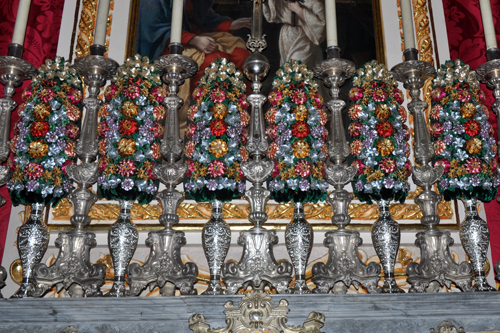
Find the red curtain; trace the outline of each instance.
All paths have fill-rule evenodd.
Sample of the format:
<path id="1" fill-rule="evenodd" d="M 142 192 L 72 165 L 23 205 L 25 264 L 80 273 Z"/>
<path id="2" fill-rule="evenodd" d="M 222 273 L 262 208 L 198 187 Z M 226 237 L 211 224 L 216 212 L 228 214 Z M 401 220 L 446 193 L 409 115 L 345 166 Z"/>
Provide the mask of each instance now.
<path id="1" fill-rule="evenodd" d="M 474 69 L 487 61 L 485 53 L 486 49 L 479 2 L 478 0 L 443 0 L 451 60 L 460 59 L 467 63 Z M 485 205 L 486 214 L 490 233 L 493 260 L 493 264 L 500 260 L 500 205 L 495 199 Z M 500 25 L 500 0 L 491 0 L 493 17 L 496 29 L 497 41 L 499 40 Z M 482 83 L 482 89 L 486 92 L 487 98 L 487 105 L 491 106 L 494 101 L 492 92 Z M 497 131 L 496 116 L 490 108 L 490 122 Z"/>
<path id="2" fill-rule="evenodd" d="M 64 0 L 32 0 L 26 33 L 25 48 L 23 59 L 27 60 L 37 68 L 48 58 L 53 58 L 56 54 L 58 40 L 64 4 Z M 7 47 L 11 42 L 15 20 L 17 12 L 19 0 L 0 0 L 0 55 L 7 55 Z M 8 202 L 2 207 L 0 207 L 0 260 L 2 260 L 11 209 L 12 205 L 6 187 L 2 186 L 0 189 L 0 193 Z M 30 81 L 25 81 L 22 87 L 19 87 L 13 97 L 21 105 L 21 95 L 22 89 L 28 85 Z M 19 118 L 15 110 L 12 115 L 11 128 L 11 138 L 13 126 Z M 8 245 L 12 246 L 14 240 L 10 240 Z M 3 89 L 0 94 L 3 98 Z M 5 263 L 4 266 L 11 264 Z"/>

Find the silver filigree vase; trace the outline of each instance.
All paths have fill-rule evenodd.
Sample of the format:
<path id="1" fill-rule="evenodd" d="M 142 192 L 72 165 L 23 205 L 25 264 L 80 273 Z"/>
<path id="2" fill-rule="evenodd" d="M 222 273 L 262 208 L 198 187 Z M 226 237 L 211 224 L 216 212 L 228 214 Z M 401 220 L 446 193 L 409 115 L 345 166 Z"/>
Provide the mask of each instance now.
<path id="1" fill-rule="evenodd" d="M 487 252 L 489 245 L 489 231 L 487 223 L 478 215 L 476 199 L 462 199 L 465 207 L 466 217 L 460 226 L 460 238 L 462 245 L 472 264 L 474 272 L 474 281 L 472 289 L 474 291 L 495 291 L 495 289 L 489 285 L 486 279 L 486 272 L 485 267 Z"/>
<path id="2" fill-rule="evenodd" d="M 17 239 L 18 250 L 21 259 L 22 271 L 22 281 L 21 286 L 15 294 L 10 298 L 18 298 L 33 297 L 35 290 L 35 281 L 34 276 L 35 268 L 41 261 L 47 249 L 49 240 L 49 235 L 47 226 L 43 224 L 43 204 L 36 204 L 31 205 L 31 212 L 28 221 L 20 227 Z"/>
<path id="3" fill-rule="evenodd" d="M 390 212 L 389 200 L 379 200 L 377 203 L 379 207 L 379 216 L 377 220 L 373 225 L 372 230 L 372 241 L 382 266 L 384 273 L 384 283 L 381 289 L 381 293 L 405 293 L 402 289 L 398 287 L 395 279 L 394 270 L 400 243 L 400 229 L 398 223 L 392 219 Z"/>
<path id="4" fill-rule="evenodd" d="M 136 250 L 138 241 L 138 231 L 136 226 L 132 223 L 131 216 L 131 208 L 134 202 L 130 201 L 120 200 L 120 213 L 118 219 L 111 227 L 108 234 L 108 244 L 113 263 L 114 271 L 114 282 L 110 291 L 104 296 L 113 297 L 123 297 L 128 295 L 125 285 L 125 276 L 126 270 Z"/>
<path id="5" fill-rule="evenodd" d="M 221 269 L 226 257 L 230 246 L 231 236 L 231 232 L 229 227 L 223 219 L 223 212 L 222 214 L 223 203 L 217 199 L 212 202 L 212 212 L 210 220 L 205 225 L 202 232 L 202 237 L 203 247 L 210 271 L 210 280 L 207 290 L 202 294 L 207 295 L 218 295 L 225 294 L 225 291 L 221 287 Z"/>
<path id="6" fill-rule="evenodd" d="M 304 203 L 294 201 L 293 206 L 294 209 L 292 221 L 287 225 L 285 233 L 285 238 L 287 250 L 293 265 L 295 273 L 295 285 L 292 290 L 296 294 L 300 294 L 311 293 L 307 286 L 305 276 L 307 264 L 312 249 L 313 241 L 313 232 L 312 228 L 305 218 L 304 209 Z"/>

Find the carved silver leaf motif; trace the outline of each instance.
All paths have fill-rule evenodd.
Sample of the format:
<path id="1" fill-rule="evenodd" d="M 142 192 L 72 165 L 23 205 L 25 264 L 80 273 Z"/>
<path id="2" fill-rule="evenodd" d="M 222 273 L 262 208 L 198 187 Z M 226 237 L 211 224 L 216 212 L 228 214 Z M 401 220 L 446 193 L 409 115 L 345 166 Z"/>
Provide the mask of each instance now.
<path id="1" fill-rule="evenodd" d="M 203 294 L 210 295 L 217 295 L 225 293 L 221 288 L 220 280 L 221 276 L 221 267 L 225 260 L 230 246 L 231 236 L 231 232 L 229 227 L 223 219 L 222 208 L 222 202 L 218 200 L 214 200 L 212 203 L 212 214 L 210 219 L 203 228 L 202 235 L 203 247 L 210 271 L 210 280 L 208 288 Z"/>
<path id="2" fill-rule="evenodd" d="M 485 267 L 487 252 L 489 245 L 489 231 L 487 223 L 482 219 L 480 217 L 477 211 L 477 206 L 476 199 L 470 199 L 468 200 L 463 200 L 466 211 L 466 218 L 460 225 L 460 238 L 462 245 L 470 260 L 474 271 L 474 278 L 473 291 L 494 291 L 495 289 L 489 285 L 486 279 Z"/>
<path id="3" fill-rule="evenodd" d="M 437 326 L 437 330 L 436 330 L 433 328 L 430 329 L 430 333 L 466 333 L 463 327 L 461 327 L 457 330 L 456 326 L 455 326 L 451 323 L 447 321 L 443 321 Z"/>
<path id="4" fill-rule="evenodd" d="M 84 79 L 85 83 L 89 86 L 89 97 L 93 98 L 97 97 L 98 89 L 106 84 L 106 80 L 111 78 L 115 74 L 119 64 L 115 61 L 107 57 L 96 55 L 90 55 L 88 56 L 81 57 L 75 60 L 73 67 Z"/>
<path id="5" fill-rule="evenodd" d="M 23 80 L 28 80 L 36 75 L 36 68 L 32 64 L 27 61 L 17 57 L 11 56 L 0 56 L 0 82 L 7 87 L 13 88 L 21 85 Z M 12 96 L 15 90 L 9 89 L 4 96 Z"/>
<path id="6" fill-rule="evenodd" d="M 404 293 L 404 291 L 398 287 L 394 277 L 394 269 L 397 255 L 400 243 L 400 229 L 398 223 L 392 219 L 389 208 L 389 201 L 381 200 L 377 202 L 379 206 L 379 217 L 372 227 L 372 241 L 384 271 L 384 284 L 380 291 L 384 293 Z"/>
<path id="7" fill-rule="evenodd" d="M 250 52 L 255 53 L 261 53 L 263 50 L 267 48 L 267 43 L 265 39 L 266 37 L 265 33 L 261 38 L 252 38 L 250 34 L 249 33 L 248 38 L 248 39 L 246 43 L 246 47 Z"/>
<path id="8" fill-rule="evenodd" d="M 211 329 L 210 324 L 207 323 L 204 316 L 200 314 L 194 314 L 189 319 L 189 328 L 195 333 L 221 333 L 244 332 L 251 332 L 310 333 L 321 333 L 320 329 L 324 326 L 325 316 L 317 312 L 311 312 L 302 326 L 286 326 L 288 309 L 288 302 L 283 298 L 276 307 L 269 295 L 262 291 L 252 291 L 244 296 L 238 305 L 234 305 L 232 301 L 228 301 L 225 305 L 225 309 L 224 313 L 226 316 L 225 322 L 228 325 L 224 328 Z"/>
<path id="9" fill-rule="evenodd" d="M 296 278 L 293 293 L 299 294 L 310 293 L 310 291 L 306 283 L 305 274 L 308 260 L 311 253 L 313 242 L 313 231 L 311 226 L 305 219 L 303 203 L 293 203 L 294 207 L 294 212 L 292 221 L 287 225 L 285 233 L 285 238 L 287 250 L 292 262 L 294 269 Z"/>
<path id="10" fill-rule="evenodd" d="M 19 289 L 11 298 L 18 298 L 31 297 L 35 296 L 34 274 L 36 265 L 38 265 L 42 259 L 48 247 L 49 235 L 47 227 L 42 223 L 43 215 L 43 204 L 33 204 L 29 220 L 20 227 L 17 239 L 17 244 L 22 266 L 23 276 L 21 287 Z"/>
<path id="11" fill-rule="evenodd" d="M 163 183 L 167 186 L 174 187 L 181 182 L 184 177 L 187 170 L 187 164 L 180 162 L 174 163 L 168 163 L 161 165 L 156 163 L 153 167 L 153 172 L 156 177 Z"/>
<path id="12" fill-rule="evenodd" d="M 114 271 L 114 283 L 112 289 L 104 296 L 121 297 L 126 296 L 127 292 L 125 288 L 125 275 L 127 267 L 134 254 L 137 247 L 138 239 L 138 232 L 137 228 L 132 222 L 130 212 L 133 202 L 129 201 L 120 201 L 120 214 L 118 219 L 111 227 L 108 234 L 108 244 L 113 263 Z"/>
<path id="13" fill-rule="evenodd" d="M 82 163 L 78 165 L 72 164 L 68 165 L 65 170 L 68 175 L 68 177 L 74 181 L 82 187 L 86 188 L 90 186 L 96 182 L 99 176 L 98 169 L 98 162 L 92 163 Z"/>

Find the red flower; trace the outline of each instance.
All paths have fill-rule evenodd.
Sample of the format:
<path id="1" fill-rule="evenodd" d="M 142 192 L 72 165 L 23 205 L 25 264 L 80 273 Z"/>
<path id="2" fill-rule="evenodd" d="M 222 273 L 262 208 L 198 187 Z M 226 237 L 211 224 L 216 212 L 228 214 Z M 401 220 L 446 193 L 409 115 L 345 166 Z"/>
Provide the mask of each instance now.
<path id="1" fill-rule="evenodd" d="M 68 123 L 65 128 L 66 128 L 66 135 L 71 139 L 77 139 L 79 136 L 79 128 L 76 124 L 70 123 Z"/>
<path id="2" fill-rule="evenodd" d="M 138 127 L 138 124 L 136 120 L 128 118 L 124 118 L 126 119 L 121 120 L 119 124 L 119 130 L 122 135 L 129 136 L 133 134 L 137 131 Z"/>
<path id="3" fill-rule="evenodd" d="M 219 137 L 225 134 L 227 129 L 227 125 L 224 120 L 222 120 L 218 119 L 211 122 L 209 126 L 213 135 Z"/>
<path id="4" fill-rule="evenodd" d="M 310 131 L 309 128 L 308 124 L 302 121 L 298 121 L 292 125 L 292 134 L 296 137 L 301 139 L 306 137 L 308 136 Z"/>
<path id="5" fill-rule="evenodd" d="M 76 104 L 80 103 L 83 97 L 83 95 L 81 91 L 77 89 L 71 88 L 68 92 L 68 99 L 72 104 Z"/>
<path id="6" fill-rule="evenodd" d="M 356 167 L 357 169 L 357 174 L 358 176 L 362 174 L 363 174 L 365 166 L 362 161 L 363 160 L 357 159 L 353 161 L 352 165 Z"/>
<path id="7" fill-rule="evenodd" d="M 106 100 L 108 100 L 108 101 L 112 99 L 114 94 L 115 93 L 117 89 L 117 85 L 113 83 L 112 84 L 108 86 L 105 90 L 104 97 L 105 95 Z"/>
<path id="8" fill-rule="evenodd" d="M 469 120 L 465 122 L 464 126 L 466 134 L 467 134 L 472 137 L 478 135 L 481 131 L 481 126 L 477 121 L 473 120 Z"/>
<path id="9" fill-rule="evenodd" d="M 109 128 L 106 121 L 104 120 L 100 122 L 99 121 L 97 128 L 97 132 L 100 137 L 105 137 L 106 132 L 110 129 Z"/>
<path id="10" fill-rule="evenodd" d="M 443 166 L 444 168 L 444 174 L 447 174 L 450 168 L 450 162 L 446 159 L 442 158 L 440 159 L 439 159 L 434 162 L 434 166 Z"/>
<path id="11" fill-rule="evenodd" d="M 197 127 L 194 123 L 190 123 L 186 128 L 186 131 L 185 135 L 187 139 L 191 139 L 195 133 L 197 129 Z"/>
<path id="12" fill-rule="evenodd" d="M 379 135 L 383 137 L 389 137 L 394 134 L 394 128 L 390 122 L 388 121 L 380 121 L 376 126 L 376 130 L 378 134 Z"/>
<path id="13" fill-rule="evenodd" d="M 307 94 L 301 89 L 297 89 L 299 90 L 295 90 L 292 95 L 292 101 L 296 104 L 305 104 L 305 103 L 307 100 Z"/>
<path id="14" fill-rule="evenodd" d="M 159 123 L 157 122 L 156 121 L 150 129 L 150 132 L 152 132 L 154 137 L 157 138 L 158 138 L 162 137 L 164 132 L 164 127 Z"/>
<path id="15" fill-rule="evenodd" d="M 404 98 L 402 92 L 398 89 L 396 88 L 394 91 L 394 97 L 396 101 L 398 104 L 402 104 L 404 102 Z"/>
<path id="16" fill-rule="evenodd" d="M 134 99 L 138 97 L 140 94 L 140 89 L 138 85 L 134 84 L 131 84 L 125 88 L 124 91 L 125 96 L 130 99 Z"/>
<path id="17" fill-rule="evenodd" d="M 277 136 L 277 125 L 273 123 L 268 126 L 266 130 L 266 134 L 270 140 L 276 140 Z"/>
<path id="18" fill-rule="evenodd" d="M 357 87 L 353 87 L 349 92 L 349 97 L 351 101 L 357 101 L 363 97 L 363 91 L 361 88 Z"/>
<path id="19" fill-rule="evenodd" d="M 439 86 L 435 88 L 434 89 L 431 93 L 431 99 L 435 102 L 440 102 L 442 98 L 446 96 L 446 93 L 444 88 L 440 86 Z"/>
<path id="20" fill-rule="evenodd" d="M 387 94 L 385 90 L 381 88 L 378 88 L 373 90 L 372 95 L 373 100 L 377 102 L 382 102 L 386 100 L 387 98 Z"/>
<path id="21" fill-rule="evenodd" d="M 274 90 L 273 91 L 272 90 L 268 96 L 268 100 L 271 105 L 275 106 L 277 105 L 279 100 L 282 97 L 282 93 L 280 91 Z"/>
<path id="22" fill-rule="evenodd" d="M 362 127 L 362 125 L 359 121 L 355 121 L 348 126 L 348 134 L 352 137 L 356 137 L 360 136 L 360 131 Z"/>
<path id="23" fill-rule="evenodd" d="M 49 102 L 53 99 L 55 94 L 53 90 L 50 88 L 44 88 L 38 93 L 39 97 L 44 103 L 48 103 Z M 68 97 L 69 99 L 69 96 Z"/>
<path id="24" fill-rule="evenodd" d="M 437 122 L 435 122 L 431 124 L 430 129 L 430 134 L 435 138 L 437 138 L 441 136 L 443 132 L 443 128 L 441 123 Z"/>
<path id="25" fill-rule="evenodd" d="M 274 159 L 274 167 L 273 171 L 271 175 L 272 178 L 276 178 L 280 173 L 279 164 L 276 159 L 275 161 Z"/>
<path id="26" fill-rule="evenodd" d="M 46 121 L 36 121 L 31 124 L 30 129 L 32 136 L 39 138 L 44 137 L 47 133 L 49 131 L 50 127 L 49 123 Z"/>

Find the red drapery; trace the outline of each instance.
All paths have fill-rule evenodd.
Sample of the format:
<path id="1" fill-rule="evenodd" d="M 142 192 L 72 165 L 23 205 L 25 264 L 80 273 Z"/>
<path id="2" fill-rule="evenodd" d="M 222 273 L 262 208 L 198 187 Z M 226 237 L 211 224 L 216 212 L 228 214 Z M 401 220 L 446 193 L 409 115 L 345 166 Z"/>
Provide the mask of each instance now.
<path id="1" fill-rule="evenodd" d="M 486 49 L 479 2 L 478 0 L 443 0 L 448 38 L 451 60 L 460 59 L 467 63 L 474 69 L 487 61 L 485 53 Z M 500 205 L 495 199 L 489 203 L 485 203 L 485 207 L 490 234 L 491 245 L 492 249 L 493 264 L 500 260 Z M 499 40 L 500 22 L 500 0 L 491 0 L 493 17 L 496 29 L 497 41 Z M 494 100 L 492 93 L 483 83 L 482 88 L 486 93 L 487 97 L 487 105 L 491 106 Z M 497 131 L 496 116 L 490 108 L 490 122 Z"/>
<path id="2" fill-rule="evenodd" d="M 37 68 L 48 58 L 53 58 L 56 54 L 58 40 L 64 4 L 64 0 L 32 0 L 29 16 L 24 47 L 25 47 L 23 58 L 31 63 Z M 7 55 L 7 48 L 11 41 L 19 0 L 0 0 L 0 55 Z M 2 207 L 0 207 L 0 261 L 2 260 L 11 209 L 12 205 L 6 187 L 3 185 L 0 189 L 0 193 L 8 202 Z M 30 81 L 25 81 L 22 87 L 18 88 L 13 98 L 21 105 L 21 95 L 22 89 L 28 85 Z M 15 110 L 12 115 L 11 128 L 11 138 L 13 126 L 19 118 Z M 3 89 L 0 94 L 3 98 Z M 12 243 L 15 240 L 8 240 Z M 10 263 L 5 263 L 5 265 L 10 265 Z"/>

